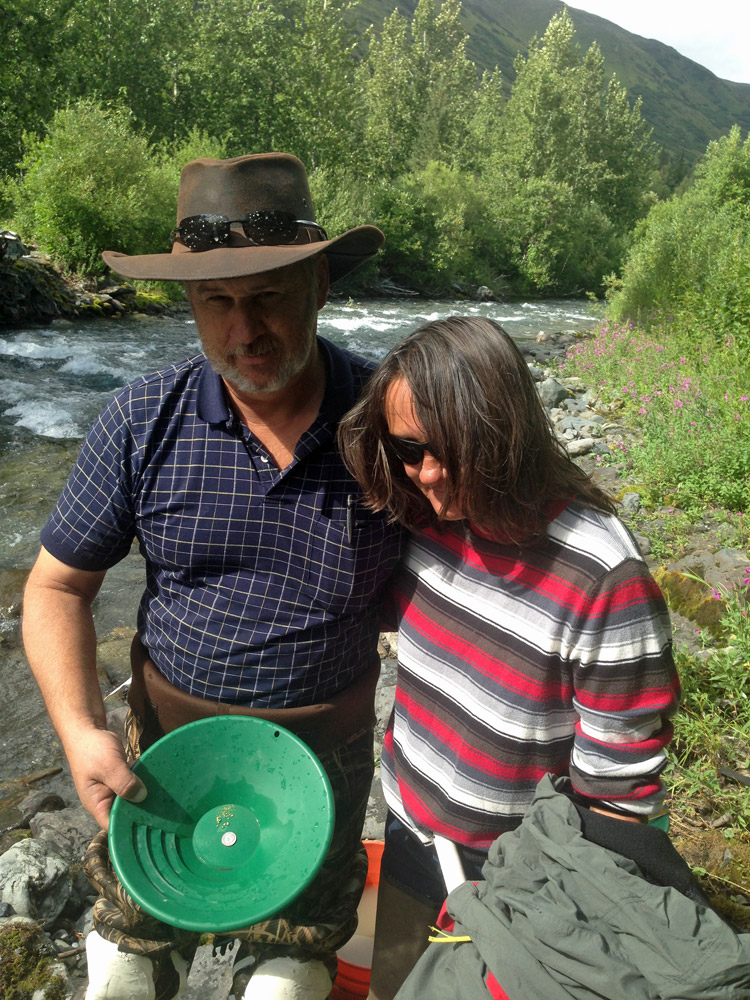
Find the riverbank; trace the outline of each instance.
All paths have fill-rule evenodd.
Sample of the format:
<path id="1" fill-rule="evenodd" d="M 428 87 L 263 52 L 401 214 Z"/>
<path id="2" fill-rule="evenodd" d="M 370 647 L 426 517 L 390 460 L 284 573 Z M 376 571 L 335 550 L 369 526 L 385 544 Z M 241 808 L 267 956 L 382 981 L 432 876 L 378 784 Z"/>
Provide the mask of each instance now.
<path id="1" fill-rule="evenodd" d="M 95 319 L 138 314 L 156 315 L 187 310 L 187 304 L 172 301 L 160 291 L 140 291 L 127 282 L 80 277 L 61 273 L 49 259 L 33 251 L 24 257 L 0 260 L 0 327 L 17 328 L 25 325 L 46 324 L 56 319 Z"/>
<path id="2" fill-rule="evenodd" d="M 669 505 L 647 510 L 629 471 L 627 455 L 639 433 L 625 424 L 618 405 L 605 405 L 582 380 L 561 377 L 558 366 L 559 355 L 576 340 L 573 334 L 538 334 L 536 347 L 526 351 L 542 397 L 559 436 L 575 459 L 620 500 L 622 517 L 635 532 L 649 566 L 666 591 L 672 606 L 676 646 L 701 663 L 715 644 L 712 633 L 720 606 L 713 593 L 738 583 L 748 562 L 747 537 L 723 512 L 707 512 L 699 522 L 689 522 L 680 511 Z M 63 856 L 63 867 L 56 862 L 61 893 L 71 889 L 56 916 L 50 916 L 62 897 L 36 915 L 61 959 L 71 983 L 79 982 L 85 971 L 85 957 L 78 949 L 91 915 L 86 886 L 79 878 L 80 856 L 88 831 L 66 768 L 53 775 L 40 768 L 41 776 L 21 778 L 0 790 L 0 830 L 6 830 L 0 845 L 0 855 L 28 842 L 44 842 L 37 866 L 47 857 Z M 750 847 L 740 831 L 728 840 L 726 820 L 702 791 L 696 791 L 689 801 L 672 802 L 672 837 L 682 854 L 693 865 L 728 881 L 710 884 L 717 897 L 737 914 L 750 909 L 750 897 L 743 888 L 750 884 Z M 105 691 L 112 691 L 129 676 L 128 652 L 132 628 L 116 628 L 99 635 L 100 678 Z M 378 738 L 380 742 L 393 699 L 395 677 L 392 636 L 383 636 L 383 671 L 377 691 Z M 203 980 L 198 968 L 189 983 L 186 1000 L 223 1000 L 208 962 Z M 375 781 L 364 835 L 377 838 L 382 835 L 383 803 Z M 24 574 L 19 570 L 4 600 L 17 620 Z M 141 567 L 138 555 L 131 555 L 122 567 L 136 588 Z M 110 699 L 113 726 L 120 723 L 124 705 L 121 692 Z M 6 661 L 14 652 L 18 637 L 7 635 L 1 649 Z M 39 901 L 49 900 L 51 893 L 37 887 L 33 897 Z M 42 797 L 25 798 L 34 788 Z"/>
<path id="3" fill-rule="evenodd" d="M 56 319 L 79 320 L 109 318 L 139 315 L 177 315 L 189 311 L 187 301 L 181 297 L 181 286 L 173 283 L 176 295 L 169 296 L 157 283 L 145 290 L 142 283 L 137 287 L 111 273 L 104 277 L 69 275 L 61 272 L 50 258 L 32 251 L 23 257 L 0 260 L 0 328 L 17 328 L 28 325 L 47 324 Z M 367 297 L 394 299 L 413 299 L 422 297 L 417 291 L 400 286 L 384 278 L 375 286 L 367 290 Z M 489 302 L 496 298 L 488 287 L 458 287 L 454 289 L 456 301 Z M 346 293 L 338 292 L 334 289 L 329 296 L 333 299 L 346 297 Z"/>

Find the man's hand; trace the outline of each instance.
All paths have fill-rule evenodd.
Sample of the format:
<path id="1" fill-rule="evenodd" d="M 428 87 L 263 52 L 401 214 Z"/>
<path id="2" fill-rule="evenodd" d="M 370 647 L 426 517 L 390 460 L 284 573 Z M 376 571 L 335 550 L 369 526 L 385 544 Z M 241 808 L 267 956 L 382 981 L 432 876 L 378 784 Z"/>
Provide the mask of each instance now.
<path id="1" fill-rule="evenodd" d="M 127 763 L 120 738 L 108 730 L 91 729 L 77 736 L 74 745 L 65 747 L 75 785 L 81 802 L 103 829 L 107 829 L 110 810 L 116 794 L 132 802 L 140 802 L 147 796 L 146 786 L 133 773 Z"/>
<path id="2" fill-rule="evenodd" d="M 23 634 L 26 653 L 52 722 L 61 740 L 81 802 L 103 828 L 107 828 L 110 808 L 116 794 L 136 802 L 145 797 L 145 788 L 128 767 L 120 739 L 107 730 L 105 708 L 96 670 L 96 637 L 91 607 L 106 574 L 76 569 L 61 562 L 43 548 L 29 576 L 24 598 Z"/>

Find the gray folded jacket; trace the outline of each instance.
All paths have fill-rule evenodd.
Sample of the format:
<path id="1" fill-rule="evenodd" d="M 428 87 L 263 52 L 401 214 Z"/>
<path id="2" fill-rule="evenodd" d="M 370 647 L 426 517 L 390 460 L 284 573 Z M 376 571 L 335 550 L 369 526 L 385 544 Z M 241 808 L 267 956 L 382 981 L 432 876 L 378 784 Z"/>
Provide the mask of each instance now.
<path id="1" fill-rule="evenodd" d="M 629 824 L 578 808 L 566 793 L 568 779 L 547 776 L 539 783 L 534 801 L 520 827 L 499 837 L 491 847 L 481 882 L 461 884 L 447 898 L 443 940 L 430 945 L 396 996 L 400 1000 L 572 1000 L 750 1000 L 750 934 L 738 932 L 711 908 L 666 834 L 657 828 Z"/>

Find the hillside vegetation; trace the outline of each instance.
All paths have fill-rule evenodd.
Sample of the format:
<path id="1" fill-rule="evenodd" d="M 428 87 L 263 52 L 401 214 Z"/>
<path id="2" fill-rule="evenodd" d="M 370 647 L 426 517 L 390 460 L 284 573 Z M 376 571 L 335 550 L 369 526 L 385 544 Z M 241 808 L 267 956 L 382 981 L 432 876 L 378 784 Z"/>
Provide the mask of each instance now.
<path id="1" fill-rule="evenodd" d="M 655 141 L 679 163 L 683 159 L 691 167 L 704 152 L 708 142 L 726 133 L 736 123 L 746 130 L 750 129 L 750 85 L 721 80 L 710 71 L 661 42 L 634 34 L 599 16 L 575 8 L 574 2 L 567 7 L 576 27 L 577 40 L 584 50 L 596 41 L 601 49 L 606 76 L 614 74 L 633 99 L 641 97 L 643 117 L 653 129 Z M 463 0 L 461 22 L 469 37 L 467 53 L 481 70 L 500 69 L 507 93 L 515 76 L 513 65 L 518 52 L 526 49 L 533 36 L 542 36 L 552 17 L 560 13 L 565 5 L 557 0 Z M 358 26 L 374 23 L 378 29 L 395 7 L 408 16 L 414 12 L 416 0 L 365 0 L 356 10 Z"/>
<path id="2" fill-rule="evenodd" d="M 63 8 L 37 0 L 11 0 L 36 16 L 18 29 L 30 82 L 38 82 L 38 57 L 28 32 L 44 24 L 58 40 L 45 57 L 46 88 L 19 96 L 0 130 L 5 130 L 5 207 L 10 223 L 72 270 L 102 272 L 101 249 L 138 253 L 169 249 L 180 165 L 197 156 L 229 156 L 278 148 L 295 153 L 307 164 L 319 217 L 331 234 L 365 221 L 379 224 L 388 237 L 383 254 L 357 274 L 352 289 L 369 287 L 382 276 L 429 294 L 472 294 L 479 285 L 499 295 L 601 295 L 606 277 L 620 266 L 634 226 L 653 202 L 655 148 L 639 105 L 605 70 L 599 46 L 579 47 L 573 19 L 564 11 L 515 59 L 516 78 L 507 94 L 500 73 L 480 73 L 469 56 L 459 0 L 420 0 L 410 18 L 395 12 L 357 43 L 347 22 L 357 5 L 345 0 L 287 0 L 283 3 L 223 0 L 183 17 L 193 0 L 154 0 L 148 12 L 119 0 L 73 0 Z M 18 164 L 6 162 L 15 141 L 19 144 Z M 131 37 L 143 39 L 134 55 Z"/>

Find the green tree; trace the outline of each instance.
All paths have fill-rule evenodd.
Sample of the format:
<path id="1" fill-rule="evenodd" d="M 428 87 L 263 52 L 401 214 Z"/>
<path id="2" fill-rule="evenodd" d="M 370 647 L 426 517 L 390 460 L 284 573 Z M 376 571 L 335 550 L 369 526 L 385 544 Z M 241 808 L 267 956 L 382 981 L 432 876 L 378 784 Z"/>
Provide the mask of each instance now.
<path id="1" fill-rule="evenodd" d="M 361 0 L 305 0 L 294 17 L 294 43 L 290 51 L 286 74 L 289 85 L 286 100 L 289 111 L 289 142 L 287 148 L 300 156 L 310 171 L 323 164 L 342 172 L 357 163 L 359 152 L 353 140 L 361 103 L 356 81 L 354 52 L 357 44 L 348 16 L 358 5 Z"/>
<path id="2" fill-rule="evenodd" d="M 0 173 L 13 173 L 22 155 L 24 132 L 40 132 L 54 110 L 54 73 L 50 71 L 54 64 L 55 24 L 39 0 L 4 0 L 0 13 L 0 28 L 6 49 L 6 56 L 0 63 Z"/>
<path id="3" fill-rule="evenodd" d="M 289 3 L 272 4 L 261 0 L 213 0 L 196 8 L 192 28 L 190 68 L 184 76 L 180 106 L 183 121 L 222 137 L 234 154 L 257 152 L 275 148 L 285 149 L 289 139 L 289 121 L 287 67 L 293 43 L 293 23 L 288 15 Z"/>
<path id="4" fill-rule="evenodd" d="M 54 75 L 60 87 L 58 102 L 89 97 L 105 104 L 124 103 L 129 107 L 137 123 L 155 138 L 174 137 L 183 131 L 180 103 L 183 85 L 194 50 L 193 32 L 196 20 L 192 0 L 86 0 L 71 0 L 56 4 L 57 20 L 55 35 Z"/>
<path id="5" fill-rule="evenodd" d="M 423 167 L 433 158 L 454 164 L 463 145 L 477 86 L 476 69 L 466 55 L 466 35 L 460 23 L 460 0 L 447 0 L 437 9 L 434 0 L 419 0 L 410 22 L 396 10 L 384 23 L 380 38 L 371 29 L 368 35 L 368 51 L 358 73 L 364 104 L 363 145 L 368 157 L 368 171 L 371 175 L 393 177 L 410 169 Z"/>
<path id="6" fill-rule="evenodd" d="M 496 68 L 492 73 L 485 71 L 475 95 L 472 109 L 468 117 L 465 141 L 457 154 L 458 166 L 479 175 L 483 174 L 488 164 L 496 154 L 502 141 L 502 116 L 506 101 L 503 91 L 501 72 Z"/>
<path id="7" fill-rule="evenodd" d="M 527 57 L 519 55 L 515 64 L 517 76 L 495 132 L 497 145 L 489 159 L 482 179 L 492 193 L 498 226 L 513 233 L 518 251 L 517 268 L 525 286 L 531 281 L 539 291 L 558 293 L 600 288 L 603 276 L 619 264 L 628 231 L 645 212 L 653 159 L 649 130 L 642 119 L 638 102 L 631 108 L 626 93 L 614 79 L 605 83 L 602 56 L 596 43 L 583 56 L 574 41 L 575 28 L 566 9 L 552 19 L 542 39 L 532 39 Z"/>

